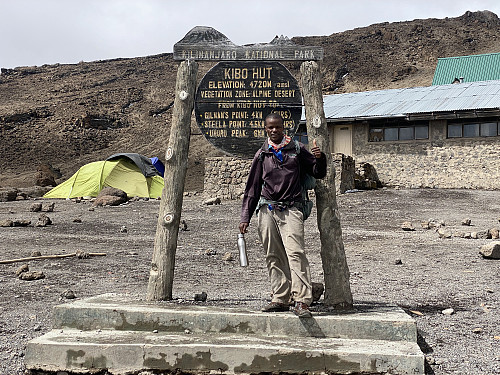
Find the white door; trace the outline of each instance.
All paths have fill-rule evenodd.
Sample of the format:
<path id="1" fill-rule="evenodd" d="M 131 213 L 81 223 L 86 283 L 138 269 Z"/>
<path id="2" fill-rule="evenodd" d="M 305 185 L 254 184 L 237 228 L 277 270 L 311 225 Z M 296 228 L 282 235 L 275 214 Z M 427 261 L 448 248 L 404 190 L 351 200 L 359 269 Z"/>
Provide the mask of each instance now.
<path id="1" fill-rule="evenodd" d="M 347 155 L 352 155 L 352 125 L 333 125 L 333 153 L 341 153 Z"/>

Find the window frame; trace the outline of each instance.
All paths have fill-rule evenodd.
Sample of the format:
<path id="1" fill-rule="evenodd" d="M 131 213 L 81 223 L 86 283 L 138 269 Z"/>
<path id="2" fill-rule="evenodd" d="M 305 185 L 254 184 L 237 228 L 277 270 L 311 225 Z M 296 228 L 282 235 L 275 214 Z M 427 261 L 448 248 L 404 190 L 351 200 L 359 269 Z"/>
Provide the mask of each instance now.
<path id="1" fill-rule="evenodd" d="M 447 123 L 446 134 L 448 139 L 459 139 L 484 138 L 489 138 L 496 137 L 500 136 L 500 118 L 485 118 L 480 121 L 476 118 L 472 119 L 466 119 L 450 121 Z M 496 124 L 496 134 L 484 135 L 487 131 L 485 129 L 487 125 L 489 126 L 492 124 Z M 460 129 L 460 135 L 450 136 L 450 128 L 453 128 L 457 130 Z M 471 128 L 474 125 L 478 126 L 475 130 L 473 135 L 469 132 L 465 130 Z"/>
<path id="2" fill-rule="evenodd" d="M 391 142 L 397 142 L 426 141 L 430 141 L 430 124 L 428 120 L 409 121 L 398 119 L 400 120 L 392 120 L 388 119 L 384 121 L 379 121 L 369 122 L 368 133 L 368 143 Z M 426 137 L 424 138 L 420 136 L 417 138 L 416 128 L 426 128 Z M 393 135 L 390 139 L 387 139 L 386 132 Z M 411 137 L 409 137 L 409 133 L 405 134 L 409 129 L 411 129 Z M 379 137 L 375 137 L 376 133 Z"/>

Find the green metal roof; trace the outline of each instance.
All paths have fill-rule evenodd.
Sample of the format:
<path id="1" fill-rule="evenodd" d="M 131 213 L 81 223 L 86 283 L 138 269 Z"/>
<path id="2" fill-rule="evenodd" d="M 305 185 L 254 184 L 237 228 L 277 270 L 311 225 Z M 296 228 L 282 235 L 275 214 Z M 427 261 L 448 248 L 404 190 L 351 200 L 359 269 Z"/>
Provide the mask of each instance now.
<path id="1" fill-rule="evenodd" d="M 463 77 L 463 82 L 471 82 L 493 80 L 500 80 L 500 53 L 491 53 L 489 54 L 473 55 L 442 58 L 438 58 L 438 61 L 433 80 L 432 85 L 437 85 L 450 84 Z"/>

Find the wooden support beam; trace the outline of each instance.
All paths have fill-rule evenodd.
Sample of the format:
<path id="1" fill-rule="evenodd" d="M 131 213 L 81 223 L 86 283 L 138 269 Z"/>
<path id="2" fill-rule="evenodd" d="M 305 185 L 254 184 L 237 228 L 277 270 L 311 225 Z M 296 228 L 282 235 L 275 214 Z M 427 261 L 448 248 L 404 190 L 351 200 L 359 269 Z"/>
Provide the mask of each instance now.
<path id="1" fill-rule="evenodd" d="M 326 177 L 322 180 L 318 180 L 315 188 L 318 226 L 320 234 L 321 246 L 321 254 L 325 285 L 325 295 L 324 300 L 326 305 L 347 309 L 352 308 L 353 300 L 349 282 L 349 271 L 345 255 L 340 220 L 340 216 L 337 205 L 335 183 L 335 169 L 330 152 L 328 130 L 323 105 L 321 75 L 318 63 L 311 61 L 307 61 L 301 64 L 301 83 L 304 99 L 307 131 L 309 142 L 316 138 L 318 146 L 325 152 L 327 158 L 328 172 Z"/>
<path id="2" fill-rule="evenodd" d="M 162 194 L 156 233 L 154 244 L 154 249 L 146 298 L 150 301 L 172 299 L 172 290 L 174 274 L 177 240 L 183 201 L 183 194 L 187 167 L 192 113 L 194 102 L 198 65 L 195 61 L 185 60 L 179 66 L 177 74 L 174 105 L 169 142 L 165 157 L 164 188 Z"/>

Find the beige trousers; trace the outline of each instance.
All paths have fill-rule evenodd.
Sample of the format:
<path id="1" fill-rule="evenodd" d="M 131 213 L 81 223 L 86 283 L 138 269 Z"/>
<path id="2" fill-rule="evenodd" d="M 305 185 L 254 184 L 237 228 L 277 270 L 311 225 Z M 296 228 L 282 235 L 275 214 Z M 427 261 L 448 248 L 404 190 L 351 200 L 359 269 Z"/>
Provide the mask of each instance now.
<path id="1" fill-rule="evenodd" d="M 309 264 L 304 251 L 304 234 L 303 215 L 297 208 L 293 207 L 281 211 L 277 209 L 271 210 L 265 205 L 260 208 L 258 215 L 258 226 L 260 238 L 266 252 L 266 261 L 272 288 L 272 301 L 287 304 L 291 301 L 302 302 L 308 305 L 312 304 L 312 288 Z"/>

